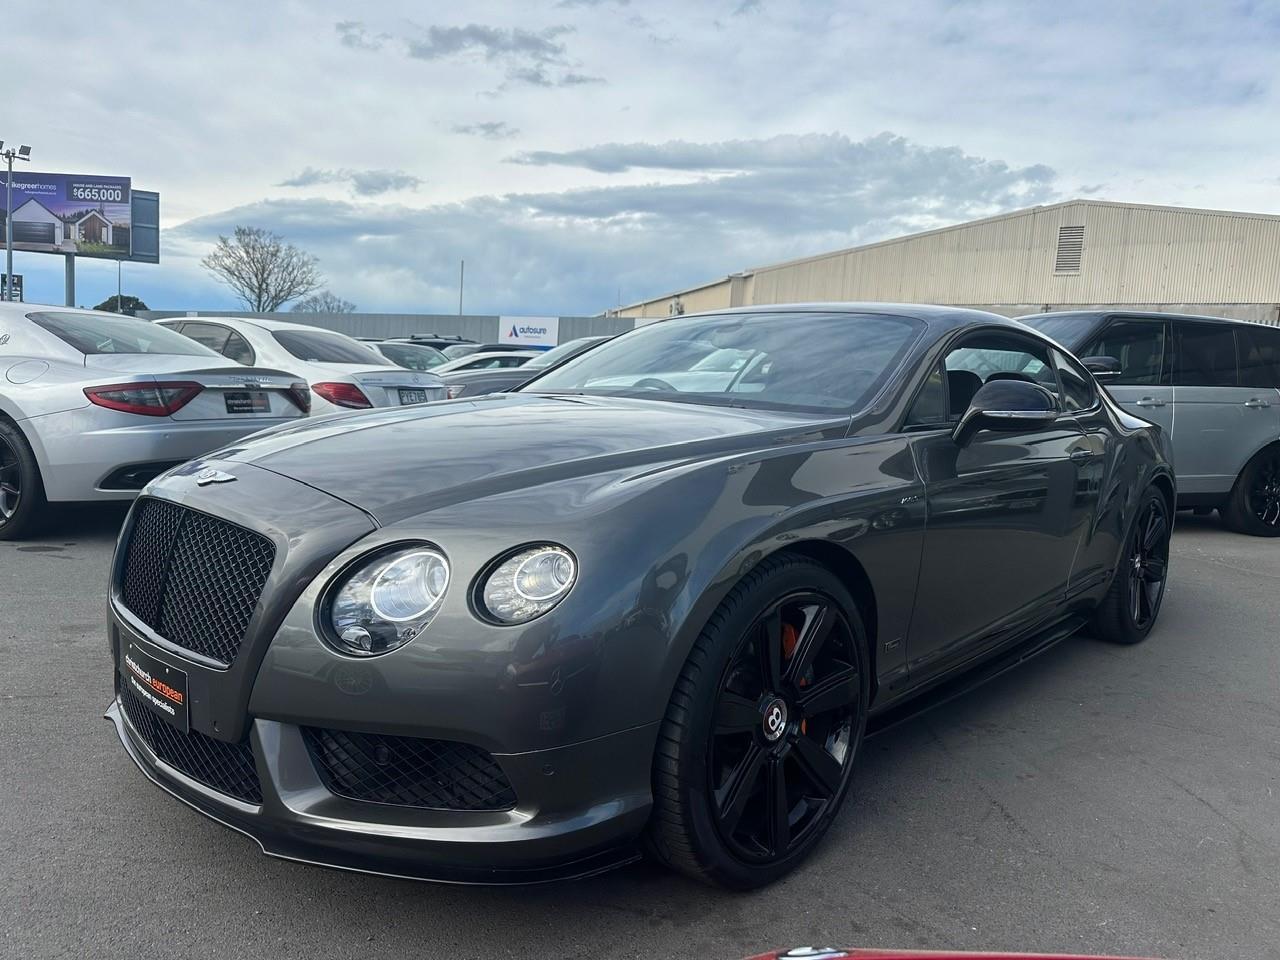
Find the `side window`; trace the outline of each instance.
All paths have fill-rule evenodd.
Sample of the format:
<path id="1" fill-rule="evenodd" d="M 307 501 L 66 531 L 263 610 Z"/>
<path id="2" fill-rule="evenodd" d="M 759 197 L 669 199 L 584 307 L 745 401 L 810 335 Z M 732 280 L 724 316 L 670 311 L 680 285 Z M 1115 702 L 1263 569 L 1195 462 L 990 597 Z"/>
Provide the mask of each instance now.
<path id="1" fill-rule="evenodd" d="M 1239 381 L 1234 325 L 1225 324 L 1178 323 L 1177 328 L 1177 352 L 1173 384 L 1183 386 L 1237 386 Z"/>
<path id="2" fill-rule="evenodd" d="M 245 338 L 234 331 L 230 331 L 225 345 L 222 352 L 228 358 L 245 365 L 252 365 L 255 360 L 255 353 Z"/>
<path id="3" fill-rule="evenodd" d="M 944 359 L 948 398 L 948 418 L 956 419 L 963 415 L 976 391 L 988 381 L 1004 379 L 1017 379 L 1039 384 L 1060 397 L 1057 379 L 1052 366 L 1047 346 L 1013 335 L 1002 333 L 986 333 L 968 338 L 959 346 L 950 351 Z"/>
<path id="4" fill-rule="evenodd" d="M 186 336 L 209 348 L 221 353 L 228 339 L 228 329 L 219 325 L 193 322 L 189 322 L 182 325 L 181 333 Z"/>
<path id="5" fill-rule="evenodd" d="M 1076 363 L 1057 350 L 1052 350 L 1054 363 L 1057 368 L 1062 387 L 1064 407 L 1068 412 L 1073 411 L 1085 410 L 1093 406 L 1096 398 L 1092 380 Z"/>
<path id="6" fill-rule="evenodd" d="M 1167 331 L 1167 323 L 1157 320 L 1115 320 L 1088 347 L 1078 352 L 1079 356 L 1105 356 L 1113 358 L 1120 363 L 1120 374 L 1108 382 L 1120 385 L 1160 385 L 1168 382 L 1165 366 Z"/>
<path id="7" fill-rule="evenodd" d="M 943 366 L 939 364 L 933 368 L 916 398 L 906 419 L 906 426 L 918 426 L 943 425 L 947 420 L 946 391 Z"/>
<path id="8" fill-rule="evenodd" d="M 1240 384 L 1244 386 L 1280 389 L 1280 329 L 1250 325 L 1236 328 L 1238 339 L 1240 366 Z"/>

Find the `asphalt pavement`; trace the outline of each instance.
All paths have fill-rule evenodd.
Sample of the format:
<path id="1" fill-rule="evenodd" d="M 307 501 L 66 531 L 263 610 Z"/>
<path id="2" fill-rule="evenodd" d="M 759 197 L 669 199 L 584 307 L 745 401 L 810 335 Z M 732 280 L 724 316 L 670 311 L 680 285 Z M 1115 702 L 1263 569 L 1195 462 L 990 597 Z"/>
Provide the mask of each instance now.
<path id="1" fill-rule="evenodd" d="M 1280 543 L 1228 534 L 1211 518 L 1180 517 L 1173 544 L 1171 583 L 1159 624 L 1146 644 L 1125 649 L 1079 636 L 981 687 L 868 741 L 850 800 L 821 850 L 791 878 L 753 895 L 727 895 L 642 864 L 587 881 L 528 888 L 449 887 L 349 874 L 266 858 L 251 841 L 199 816 L 150 784 L 126 757 L 103 713 L 112 691 L 104 623 L 107 567 L 121 510 L 70 509 L 41 540 L 0 546 L 0 957 L 306 958 L 653 957 L 737 958 L 769 947 L 809 944 L 1129 953 L 1200 960 L 1280 958 Z"/>

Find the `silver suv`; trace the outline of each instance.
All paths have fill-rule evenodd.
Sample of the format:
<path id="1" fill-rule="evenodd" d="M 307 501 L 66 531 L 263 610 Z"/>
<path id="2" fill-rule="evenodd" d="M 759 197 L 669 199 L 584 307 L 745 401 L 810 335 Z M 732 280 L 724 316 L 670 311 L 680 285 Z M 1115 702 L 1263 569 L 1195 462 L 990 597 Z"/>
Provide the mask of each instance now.
<path id="1" fill-rule="evenodd" d="M 1280 328 L 1219 318 L 1119 311 L 1091 311 L 1036 314 L 1018 318 L 1075 352 L 1125 410 L 1162 426 L 1171 435 L 1180 506 L 1207 512 L 1216 507 L 1232 529 L 1259 536 L 1280 536 Z"/>

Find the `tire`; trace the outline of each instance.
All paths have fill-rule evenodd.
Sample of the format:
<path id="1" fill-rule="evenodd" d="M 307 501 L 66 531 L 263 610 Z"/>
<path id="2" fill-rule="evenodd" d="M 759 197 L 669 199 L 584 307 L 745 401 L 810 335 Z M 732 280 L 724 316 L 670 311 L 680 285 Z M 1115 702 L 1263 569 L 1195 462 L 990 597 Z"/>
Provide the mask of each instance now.
<path id="1" fill-rule="evenodd" d="M 1165 496 L 1153 484 L 1144 491 L 1126 535 L 1116 570 L 1107 593 L 1095 614 L 1095 631 L 1101 639 L 1120 644 L 1137 644 L 1148 636 L 1158 617 L 1168 579 L 1168 554 L 1171 529 L 1171 514 Z"/>
<path id="2" fill-rule="evenodd" d="M 818 844 L 843 804 L 865 728 L 870 689 L 866 632 L 853 600 L 839 580 L 826 567 L 802 556 L 782 554 L 764 560 L 736 585 L 704 626 L 682 669 L 659 732 L 653 771 L 654 809 L 645 840 L 650 854 L 671 868 L 708 883 L 740 891 L 763 886 L 793 870 Z M 771 665 L 764 658 L 769 650 L 778 651 Z"/>
<path id="3" fill-rule="evenodd" d="M 22 539 L 33 534 L 44 520 L 47 513 L 47 503 L 38 464 L 28 442 L 22 432 L 12 421 L 0 417 L 0 540 Z"/>
<path id="4" fill-rule="evenodd" d="M 1274 444 L 1257 453 L 1241 472 L 1222 511 L 1223 519 L 1230 530 L 1254 536 L 1271 537 L 1280 536 L 1280 444 Z"/>

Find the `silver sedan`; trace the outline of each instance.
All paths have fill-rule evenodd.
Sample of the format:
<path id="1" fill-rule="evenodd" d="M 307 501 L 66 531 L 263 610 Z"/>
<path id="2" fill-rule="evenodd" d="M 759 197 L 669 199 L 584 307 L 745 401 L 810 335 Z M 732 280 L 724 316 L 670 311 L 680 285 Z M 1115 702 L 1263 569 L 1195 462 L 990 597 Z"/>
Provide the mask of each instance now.
<path id="1" fill-rule="evenodd" d="M 60 502 L 129 499 L 161 471 L 260 430 L 306 417 L 311 406 L 308 385 L 292 373 L 243 366 L 165 327 L 114 314 L 17 303 L 0 303 L 0 540 L 27 536 Z"/>

